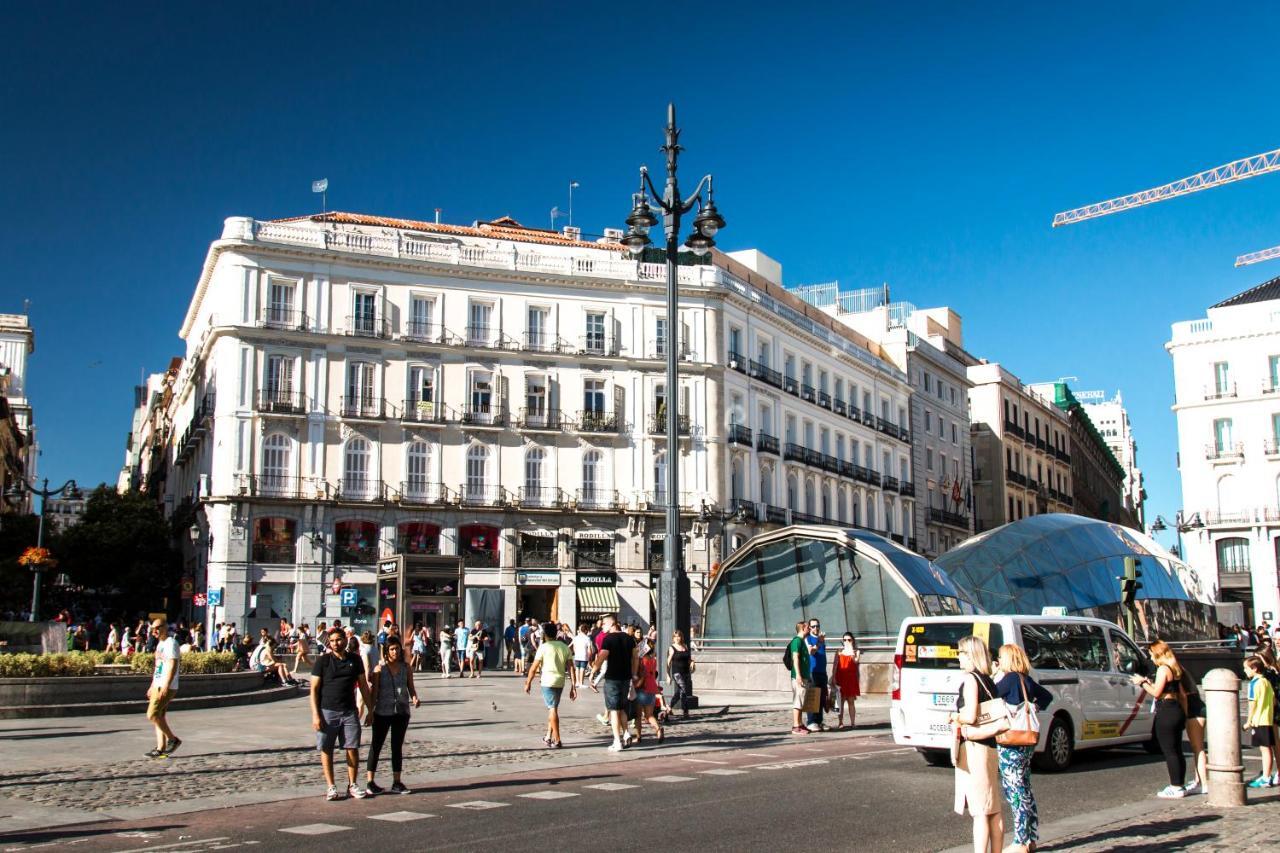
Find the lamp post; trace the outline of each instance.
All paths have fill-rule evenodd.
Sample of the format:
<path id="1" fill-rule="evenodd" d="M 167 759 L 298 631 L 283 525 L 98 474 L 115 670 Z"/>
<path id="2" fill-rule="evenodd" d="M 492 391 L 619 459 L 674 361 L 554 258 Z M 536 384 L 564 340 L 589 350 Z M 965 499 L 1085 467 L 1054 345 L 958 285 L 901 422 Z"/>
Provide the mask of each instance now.
<path id="1" fill-rule="evenodd" d="M 40 497 L 41 501 L 38 519 L 38 528 L 36 548 L 43 549 L 43 541 L 45 521 L 45 506 L 48 498 L 65 496 L 74 499 L 80 499 L 81 493 L 73 478 L 55 489 L 48 489 L 48 478 L 43 478 L 41 488 L 37 488 L 24 479 L 20 479 L 12 488 L 9 494 L 14 497 L 21 497 L 25 491 Z M 29 621 L 34 622 L 38 621 L 42 576 L 45 566 L 41 563 L 34 563 L 32 567 L 34 575 L 31 611 Z"/>
<path id="2" fill-rule="evenodd" d="M 690 642 L 690 584 L 681 559 L 679 507 L 679 401 L 678 370 L 679 336 L 677 258 L 682 217 L 696 209 L 692 232 L 683 244 L 698 256 L 704 255 L 715 245 L 714 237 L 725 223 L 714 205 L 712 175 L 703 176 L 691 196 L 682 197 L 677 181 L 677 160 L 681 151 L 673 104 L 668 104 L 665 144 L 660 148 L 666 159 L 666 182 L 660 193 L 643 165 L 640 170 L 639 190 L 633 197 L 633 208 L 626 220 L 629 230 L 621 241 L 630 254 L 639 256 L 651 242 L 648 231 L 659 222 L 649 200 L 661 211 L 666 244 L 666 388 L 665 435 L 667 451 L 666 478 L 667 495 L 664 564 L 659 588 L 658 639 L 658 660 L 665 678 L 667 653 L 673 630 L 681 630 L 686 642 Z"/>
<path id="3" fill-rule="evenodd" d="M 1182 539 L 1182 534 L 1189 531 L 1202 528 L 1203 524 L 1198 513 L 1194 513 L 1189 519 L 1184 519 L 1182 511 L 1180 509 L 1175 516 L 1175 521 L 1171 524 L 1161 516 L 1157 516 L 1150 528 L 1150 532 L 1153 536 L 1170 528 L 1175 530 L 1177 541 L 1176 549 L 1178 558 L 1186 563 L 1186 558 L 1183 552 Z"/>

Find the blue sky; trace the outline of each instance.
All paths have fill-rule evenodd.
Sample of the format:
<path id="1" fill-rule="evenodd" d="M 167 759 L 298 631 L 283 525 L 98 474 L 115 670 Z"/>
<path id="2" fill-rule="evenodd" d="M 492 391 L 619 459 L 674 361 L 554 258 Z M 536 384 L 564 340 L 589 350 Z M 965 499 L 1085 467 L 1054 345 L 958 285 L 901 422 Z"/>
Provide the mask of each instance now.
<path id="1" fill-rule="evenodd" d="M 896 299 L 952 306 L 964 317 L 967 347 L 1032 381 L 1077 375 L 1076 389 L 1122 390 L 1134 421 L 1153 514 L 1171 515 L 1179 505 L 1170 362 L 1162 347 L 1173 321 L 1202 316 L 1205 306 L 1280 272 L 1280 263 L 1233 270 L 1236 254 L 1280 243 L 1280 174 L 1062 229 L 1049 228 L 1054 212 L 1158 184 L 1280 145 L 1280 117 L 1273 108 L 1275 20 L 1247 15 L 1248 25 L 1214 29 L 1223 7 L 1170 4 L 837 4 L 805 11 L 771 4 L 670 4 L 592 14 L 591 4 L 425 4 L 360 12 L 350 5 L 281 3 L 256 6 L 28 4 L 7 8 L 0 97 L 0 312 L 30 309 L 38 340 L 29 380 L 43 447 L 42 470 L 53 480 L 113 481 L 122 461 L 134 383 L 182 351 L 176 333 L 207 248 L 227 216 L 277 217 L 313 211 L 310 180 L 329 177 L 331 208 L 429 219 L 436 206 L 451 223 L 504 215 L 541 227 L 576 179 L 575 220 L 589 232 L 621 224 L 639 163 L 657 164 L 665 102 L 676 100 L 684 130 L 686 182 L 714 170 L 726 249 L 757 247 L 783 262 L 787 284 L 838 279 L 848 288 L 889 283 Z M 656 28 L 666 20 L 679 29 L 669 40 Z M 663 63 L 669 41 L 680 64 Z"/>

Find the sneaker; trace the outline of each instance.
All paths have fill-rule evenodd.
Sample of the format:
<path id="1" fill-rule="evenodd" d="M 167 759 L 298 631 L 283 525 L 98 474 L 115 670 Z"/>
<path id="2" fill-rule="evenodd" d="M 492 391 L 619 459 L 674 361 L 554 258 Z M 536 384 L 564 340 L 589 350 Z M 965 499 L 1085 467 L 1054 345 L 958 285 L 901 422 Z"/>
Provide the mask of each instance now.
<path id="1" fill-rule="evenodd" d="M 411 792 L 402 782 L 396 781 L 391 785 L 390 791 L 395 794 L 404 795 L 410 794 Z"/>
<path id="2" fill-rule="evenodd" d="M 1169 785 L 1157 793 L 1157 797 L 1166 799 L 1181 798 L 1187 796 L 1185 791 L 1181 786 Z"/>
<path id="3" fill-rule="evenodd" d="M 1271 776 L 1269 786 L 1272 787 L 1280 787 L 1280 772 L 1276 772 Z"/>
<path id="4" fill-rule="evenodd" d="M 797 726 L 792 728 L 791 733 L 794 735 L 806 735 L 810 733 L 809 729 L 803 726 Z"/>
<path id="5" fill-rule="evenodd" d="M 182 742 L 179 738 L 172 738 L 167 741 L 163 752 L 167 755 L 169 755 L 176 751 L 181 746 Z"/>
<path id="6" fill-rule="evenodd" d="M 166 757 L 165 752 L 158 748 L 154 748 L 147 752 L 146 756 L 153 759 L 159 758 Z"/>
<path id="7" fill-rule="evenodd" d="M 343 798 L 342 797 L 335 786 L 329 786 L 326 793 L 326 801 L 337 801 Z"/>
<path id="8" fill-rule="evenodd" d="M 368 796 L 368 792 L 366 790 L 362 789 L 355 784 L 350 784 L 347 790 L 348 796 L 354 799 L 362 799 Z"/>
<path id="9" fill-rule="evenodd" d="M 613 752 L 621 752 L 624 748 L 622 743 L 616 739 L 608 748 L 608 751 Z"/>
<path id="10" fill-rule="evenodd" d="M 600 724 L 606 726 L 610 725 L 610 722 L 606 715 L 602 714 L 597 714 L 596 719 Z"/>
<path id="11" fill-rule="evenodd" d="M 818 732 L 822 730 L 821 724 L 813 723 L 805 724 L 805 728 L 810 732 Z"/>
<path id="12" fill-rule="evenodd" d="M 623 735 L 622 744 L 624 748 L 631 746 L 633 743 L 638 742 L 639 738 L 632 735 L 629 731 Z"/>
<path id="13" fill-rule="evenodd" d="M 1194 780 L 1183 787 L 1186 795 L 1195 795 L 1203 793 L 1199 780 Z"/>
<path id="14" fill-rule="evenodd" d="M 1247 783 L 1247 787 L 1255 789 L 1260 788 L 1270 787 L 1270 778 L 1261 776 Z"/>
<path id="15" fill-rule="evenodd" d="M 368 795 L 378 795 L 384 793 L 384 789 L 375 782 L 373 781 L 368 781 L 365 786 L 365 790 Z"/>

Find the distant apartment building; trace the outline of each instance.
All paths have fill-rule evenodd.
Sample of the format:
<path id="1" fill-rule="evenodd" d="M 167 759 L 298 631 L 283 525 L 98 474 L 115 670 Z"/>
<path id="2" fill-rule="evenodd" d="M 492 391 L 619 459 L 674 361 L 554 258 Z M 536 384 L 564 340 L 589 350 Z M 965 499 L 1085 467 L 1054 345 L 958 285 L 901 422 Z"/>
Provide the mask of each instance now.
<path id="1" fill-rule="evenodd" d="M 763 528 L 796 522 L 858 524 L 910 544 L 915 506 L 906 378 L 870 341 L 808 307 L 781 287 L 781 266 L 756 251 L 681 259 L 679 328 L 665 325 L 665 265 L 626 258 L 613 235 L 589 242 L 576 229 L 546 232 L 503 219 L 465 226 L 342 213 L 273 221 L 231 217 L 209 251 L 180 333 L 188 347 L 176 375 L 153 380 L 140 394 L 122 483 L 154 490 L 161 482 L 147 448 L 163 445 L 165 493 L 175 512 L 191 512 L 199 532 L 194 574 L 204 618 L 256 629 L 282 617 L 298 622 L 337 617 L 360 628 L 372 625 L 379 608 L 392 605 L 405 621 L 439 628 L 465 616 L 496 624 L 526 616 L 570 622 L 613 611 L 642 624 L 653 619 L 668 502 L 677 503 L 698 623 L 702 590 L 728 552 Z M 672 347 L 680 353 L 680 387 L 666 388 L 665 356 Z M 666 407 L 678 406 L 677 447 L 666 446 Z M 666 494 L 666 465 L 680 465 L 680 494 Z"/>
<path id="2" fill-rule="evenodd" d="M 1280 619 L 1280 590 L 1276 579 L 1280 566 L 1280 278 L 1275 278 L 1209 307 L 1205 318 L 1175 323 L 1167 347 L 1173 362 L 1182 500 L 1180 523 L 1185 560 L 1213 582 L 1217 601 L 1243 603 L 1249 624 Z"/>
<path id="3" fill-rule="evenodd" d="M 968 366 L 969 400 L 974 460 L 974 495 L 975 531 L 982 532 L 1028 516 L 1054 512 L 1078 512 L 1074 499 L 1073 452 L 1071 441 L 1071 423 L 1067 414 L 1000 364 L 981 361 Z"/>
<path id="4" fill-rule="evenodd" d="M 972 506 L 973 484 L 967 364 L 976 360 L 963 349 L 961 317 L 947 307 L 920 309 L 908 302 L 890 302 L 888 286 L 841 292 L 837 283 L 795 287 L 794 293 L 879 345 L 881 354 L 907 375 L 910 387 L 911 467 L 915 472 L 915 514 L 912 533 L 921 554 L 933 559 L 968 538 L 974 532 Z"/>
<path id="5" fill-rule="evenodd" d="M 34 351 L 34 333 L 25 314 L 0 314 L 0 514 L 30 514 L 33 510 L 32 495 L 27 491 L 19 497 L 10 497 L 10 490 L 24 479 L 34 482 L 37 472 L 38 451 L 32 406 L 28 396 L 27 373 L 27 359 Z"/>
<path id="6" fill-rule="evenodd" d="M 1142 472 L 1137 463 L 1137 443 L 1127 411 L 1124 407 L 1121 393 L 1117 392 L 1114 398 L 1106 399 L 1104 392 L 1076 392 L 1075 397 L 1079 400 L 1113 455 L 1119 463 L 1125 474 L 1124 490 L 1126 505 L 1136 520 L 1138 529 L 1144 529 L 1145 520 L 1144 505 L 1146 495 Z"/>

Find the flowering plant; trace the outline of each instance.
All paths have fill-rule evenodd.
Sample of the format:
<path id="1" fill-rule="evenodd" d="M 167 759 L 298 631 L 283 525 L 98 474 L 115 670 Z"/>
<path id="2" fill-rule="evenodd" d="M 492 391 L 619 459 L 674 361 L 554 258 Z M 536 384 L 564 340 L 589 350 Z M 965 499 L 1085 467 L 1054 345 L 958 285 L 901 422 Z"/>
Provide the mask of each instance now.
<path id="1" fill-rule="evenodd" d="M 49 549 L 41 547 L 28 547 L 18 559 L 18 563 L 23 566 L 42 567 L 50 567 L 58 565 L 56 559 L 52 558 Z"/>

